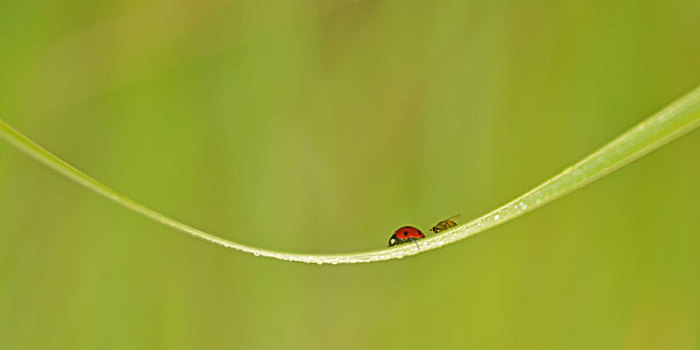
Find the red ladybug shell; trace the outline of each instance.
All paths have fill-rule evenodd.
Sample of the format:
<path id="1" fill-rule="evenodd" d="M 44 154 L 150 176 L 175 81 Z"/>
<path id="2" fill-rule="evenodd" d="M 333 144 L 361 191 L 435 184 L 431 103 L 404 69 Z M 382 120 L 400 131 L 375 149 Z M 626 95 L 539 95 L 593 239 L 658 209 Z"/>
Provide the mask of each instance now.
<path id="1" fill-rule="evenodd" d="M 420 230 L 414 227 L 410 226 L 405 226 L 396 230 L 389 240 L 389 246 L 391 246 L 419 239 L 426 237 Z"/>

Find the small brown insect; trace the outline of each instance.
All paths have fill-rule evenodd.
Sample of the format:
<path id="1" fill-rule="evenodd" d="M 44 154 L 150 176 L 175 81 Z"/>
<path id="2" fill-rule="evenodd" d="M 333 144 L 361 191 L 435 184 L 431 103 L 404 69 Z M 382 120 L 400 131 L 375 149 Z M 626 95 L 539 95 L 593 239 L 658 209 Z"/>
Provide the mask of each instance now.
<path id="1" fill-rule="evenodd" d="M 429 229 L 435 233 L 446 230 L 457 225 L 454 220 L 461 218 L 461 215 L 457 215 L 453 216 L 438 223 L 433 227 Z"/>

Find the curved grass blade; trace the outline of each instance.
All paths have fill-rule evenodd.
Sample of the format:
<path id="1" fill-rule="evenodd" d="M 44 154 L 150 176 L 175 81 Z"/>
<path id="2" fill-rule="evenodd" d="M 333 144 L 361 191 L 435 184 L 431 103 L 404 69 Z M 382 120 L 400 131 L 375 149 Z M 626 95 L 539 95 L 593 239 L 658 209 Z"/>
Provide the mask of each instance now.
<path id="1" fill-rule="evenodd" d="M 120 194 L 80 171 L 43 148 L 0 119 L 0 136 L 13 145 L 48 166 L 93 191 L 135 212 L 161 223 L 191 235 L 219 245 L 260 256 L 290 261 L 322 264 L 326 263 L 337 264 L 383 261 L 422 253 L 469 237 L 506 222 L 548 203 L 597 179 L 625 165 L 694 129 L 700 125 L 700 86 L 651 117 L 621 135 L 597 151 L 528 192 L 493 211 L 467 223 L 428 238 L 417 241 L 418 246 L 406 245 L 365 252 L 326 255 L 290 253 L 261 249 L 230 241 L 202 231 L 170 218 Z"/>

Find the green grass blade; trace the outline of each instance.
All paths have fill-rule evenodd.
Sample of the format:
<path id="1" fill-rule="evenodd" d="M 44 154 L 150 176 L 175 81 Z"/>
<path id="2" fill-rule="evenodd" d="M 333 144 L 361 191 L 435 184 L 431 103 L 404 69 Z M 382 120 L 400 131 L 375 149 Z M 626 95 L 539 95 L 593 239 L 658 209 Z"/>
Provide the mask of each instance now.
<path id="1" fill-rule="evenodd" d="M 303 254 L 272 251 L 248 246 L 226 240 L 181 223 L 140 204 L 133 200 L 120 194 L 80 171 L 43 148 L 0 119 L 0 136 L 16 147 L 69 178 L 133 211 L 166 225 L 191 235 L 222 246 L 261 256 L 290 261 L 321 264 L 326 263 L 334 264 L 371 262 L 395 259 L 424 252 L 450 244 L 511 220 L 527 212 L 544 205 L 613 171 L 688 132 L 700 125 L 700 86 L 686 95 L 623 134 L 594 153 L 528 192 L 495 210 L 472 221 L 431 237 L 418 241 L 419 249 L 413 243 L 396 247 L 364 252 L 330 255 Z"/>

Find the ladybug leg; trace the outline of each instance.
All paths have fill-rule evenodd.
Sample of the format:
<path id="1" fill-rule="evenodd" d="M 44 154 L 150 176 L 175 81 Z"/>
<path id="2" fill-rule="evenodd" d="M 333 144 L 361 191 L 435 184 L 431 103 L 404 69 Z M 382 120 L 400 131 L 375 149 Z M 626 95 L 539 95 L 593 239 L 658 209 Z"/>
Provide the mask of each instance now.
<path id="1" fill-rule="evenodd" d="M 413 238 L 410 238 L 409 241 L 413 242 L 415 244 L 419 251 L 420 251 L 420 247 L 417 242 L 417 239 Z"/>

